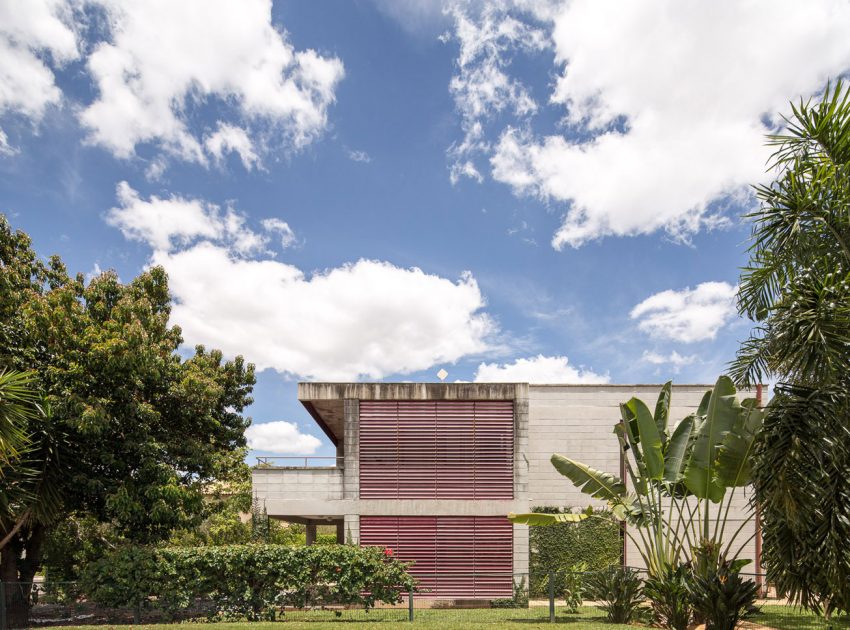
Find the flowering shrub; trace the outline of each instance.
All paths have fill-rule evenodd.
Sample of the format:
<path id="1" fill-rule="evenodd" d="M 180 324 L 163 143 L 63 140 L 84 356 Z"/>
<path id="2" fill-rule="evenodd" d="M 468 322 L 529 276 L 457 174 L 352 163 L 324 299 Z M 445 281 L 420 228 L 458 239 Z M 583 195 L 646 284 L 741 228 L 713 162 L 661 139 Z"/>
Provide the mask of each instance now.
<path id="1" fill-rule="evenodd" d="M 147 549 L 131 548 L 122 549 L 88 566 L 83 573 L 83 590 L 91 599 L 107 606 L 137 606 L 145 604 L 174 611 L 188 606 L 198 598 L 212 602 L 215 615 L 229 618 L 272 619 L 281 614 L 285 606 L 313 607 L 331 604 L 372 607 L 378 602 L 391 604 L 400 602 L 402 593 L 414 587 L 414 580 L 407 572 L 408 565 L 393 558 L 392 551 L 373 547 L 362 548 L 344 545 L 299 547 L 272 545 L 232 545 L 228 546 Z"/>

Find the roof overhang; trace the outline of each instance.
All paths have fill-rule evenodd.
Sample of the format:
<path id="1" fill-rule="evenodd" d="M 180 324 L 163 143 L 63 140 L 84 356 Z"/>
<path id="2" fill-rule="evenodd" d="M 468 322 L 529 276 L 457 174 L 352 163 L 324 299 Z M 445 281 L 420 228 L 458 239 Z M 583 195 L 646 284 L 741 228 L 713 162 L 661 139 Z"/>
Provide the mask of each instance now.
<path id="1" fill-rule="evenodd" d="M 298 398 L 320 427 L 334 444 L 338 445 L 343 440 L 344 424 L 344 400 L 512 400 L 528 397 L 528 383 L 323 383 L 303 382 L 298 384 Z"/>

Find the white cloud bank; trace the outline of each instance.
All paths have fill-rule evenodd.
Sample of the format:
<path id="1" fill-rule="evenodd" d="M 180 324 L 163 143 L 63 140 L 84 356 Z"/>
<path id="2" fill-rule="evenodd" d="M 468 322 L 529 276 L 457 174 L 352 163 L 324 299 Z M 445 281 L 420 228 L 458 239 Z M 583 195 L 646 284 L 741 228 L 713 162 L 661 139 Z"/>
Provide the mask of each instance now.
<path id="1" fill-rule="evenodd" d="M 111 39 L 96 46 L 86 62 L 99 91 L 98 99 L 83 111 L 80 118 L 90 130 L 90 139 L 120 157 L 131 157 L 140 143 L 156 143 L 169 153 L 189 161 L 207 163 L 205 149 L 218 160 L 225 151 L 235 151 L 247 167 L 256 163 L 254 141 L 248 139 L 249 131 L 259 135 L 270 128 L 282 134 L 293 148 L 301 148 L 317 137 L 327 125 L 327 108 L 335 99 L 335 87 L 344 75 L 342 62 L 334 57 L 325 57 L 312 50 L 297 51 L 271 22 L 272 0 L 242 0 L 236 3 L 226 0 L 152 0 L 128 3 L 115 0 L 99 0 L 108 15 Z M 220 105 L 232 105 L 244 128 L 222 123 L 205 141 L 191 129 L 191 110 L 212 98 Z"/>
<path id="2" fill-rule="evenodd" d="M 516 359 L 513 363 L 500 364 L 494 363 L 482 363 L 478 366 L 474 378 L 475 382 L 523 382 L 543 384 L 592 384 L 607 383 L 611 380 L 608 375 L 598 374 L 590 370 L 586 370 L 573 367 L 566 356 L 545 356 L 541 354 L 534 357 Z"/>
<path id="3" fill-rule="evenodd" d="M 345 73 L 340 59 L 308 49 L 296 50 L 281 27 L 272 23 L 272 0 L 146 0 L 138 3 L 113 0 L 29 0 L 0 3 L 0 111 L 19 111 L 37 122 L 48 105 L 60 103 L 63 94 L 55 82 L 54 69 L 82 57 L 97 94 L 95 100 L 80 107 L 79 115 L 90 142 L 103 147 L 119 158 L 132 158 L 140 145 L 151 145 L 158 153 L 149 172 L 154 179 L 165 169 L 167 156 L 203 165 L 220 164 L 228 154 L 235 154 L 247 170 L 261 167 L 262 154 L 269 150 L 299 150 L 319 137 L 328 125 L 328 109 L 335 100 L 335 88 Z M 74 29 L 85 25 L 80 16 L 87 10 L 105 15 L 106 32 L 79 48 Z M 214 108 L 222 118 L 212 129 L 203 129 L 197 112 Z"/>
<path id="4" fill-rule="evenodd" d="M 769 149 L 764 147 L 764 136 L 788 107 L 788 101 L 821 90 L 826 80 L 850 69 L 850 4 L 844 0 L 765 0 L 745 2 L 733 0 L 705 3 L 668 0 L 628 3 L 611 0 L 572 0 L 551 11 L 524 11 L 524 1 L 502 9 L 499 16 L 488 10 L 470 27 L 467 12 L 455 20 L 455 37 L 461 41 L 457 74 L 450 88 L 458 104 L 467 148 L 459 157 L 455 145 L 448 151 L 454 170 L 480 179 L 481 166 L 472 157 L 489 158 L 493 178 L 511 186 L 517 194 L 530 194 L 568 207 L 562 224 L 552 239 L 553 247 L 576 246 L 607 235 L 630 236 L 664 230 L 679 239 L 722 223 L 723 204 L 749 198 L 748 184 L 763 181 Z M 523 33 L 516 22 L 521 17 L 536 30 L 546 28 L 559 72 L 548 102 L 564 115 L 560 132 L 540 135 L 531 132 L 522 116 L 512 124 L 490 124 L 491 112 L 517 108 L 517 94 L 543 100 L 510 76 L 511 55 L 530 51 L 515 40 L 493 39 L 492 33 Z M 478 75 L 499 77 L 499 83 L 482 79 L 470 94 L 481 92 L 487 97 L 476 110 L 478 101 L 457 88 Z M 467 39 L 480 43 L 487 53 L 469 59 Z M 527 107 L 516 112 L 527 116 Z"/>
<path id="5" fill-rule="evenodd" d="M 735 300 L 737 291 L 737 287 L 725 282 L 706 282 L 698 285 L 693 289 L 668 290 L 657 293 L 647 298 L 634 307 L 630 313 L 631 318 L 638 321 L 638 328 L 655 338 L 687 343 L 714 339 L 718 331 L 737 317 Z"/>
<path id="6" fill-rule="evenodd" d="M 309 455 L 315 452 L 321 445 L 321 441 L 313 435 L 301 433 L 298 427 L 295 423 L 284 421 L 271 421 L 266 423 L 253 424 L 245 430 L 245 434 L 249 448 L 263 452 L 289 454 L 300 454 Z"/>
<path id="7" fill-rule="evenodd" d="M 60 104 L 63 92 L 56 86 L 53 72 L 48 65 L 48 59 L 53 65 L 60 66 L 80 57 L 76 36 L 71 27 L 71 7 L 62 0 L 28 0 L 24 2 L 0 2 L 0 115 L 10 112 L 18 113 L 36 122 L 42 118 L 48 106 Z M 9 147 L 6 135 L 0 129 L 0 152 L 8 155 L 16 152 Z"/>
<path id="8" fill-rule="evenodd" d="M 177 197 L 144 199 L 124 182 L 118 187 L 119 206 L 109 211 L 106 219 L 127 237 L 149 243 L 153 251 L 151 262 L 166 268 L 175 302 L 172 312 L 173 321 L 181 326 L 186 344 L 202 343 L 219 348 L 227 355 L 243 354 L 261 369 L 268 368 L 307 379 L 334 380 L 378 379 L 391 374 L 410 373 L 489 350 L 489 337 L 496 332 L 496 325 L 484 311 L 485 302 L 475 278 L 466 272 L 457 282 L 412 268 L 401 268 L 383 261 L 361 260 L 340 267 L 309 273 L 262 255 L 272 231 L 286 237 L 284 221 L 265 221 L 263 234 L 249 229 L 244 216 L 203 201 Z"/>

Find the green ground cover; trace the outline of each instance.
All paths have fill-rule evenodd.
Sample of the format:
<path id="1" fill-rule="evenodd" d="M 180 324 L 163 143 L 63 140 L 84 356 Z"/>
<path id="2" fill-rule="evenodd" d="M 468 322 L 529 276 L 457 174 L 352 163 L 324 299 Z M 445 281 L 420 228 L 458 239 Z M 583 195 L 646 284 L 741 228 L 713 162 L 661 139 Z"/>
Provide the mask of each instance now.
<path id="1" fill-rule="evenodd" d="M 318 611 L 290 614 L 282 626 L 280 622 L 232 623 L 205 623 L 196 625 L 205 630 L 278 630 L 282 627 L 298 630 L 358 630 L 381 629 L 393 626 L 407 625 L 407 611 L 403 609 L 377 609 L 367 613 L 361 610 L 342 611 L 339 617 L 332 611 Z M 549 628 L 548 607 L 533 607 L 528 609 L 421 609 L 415 611 L 416 621 L 410 626 L 424 630 L 445 630 L 456 629 L 469 630 L 502 627 L 529 628 Z M 850 619 L 843 617 L 828 621 L 810 614 L 786 606 L 768 605 L 762 608 L 761 613 L 748 620 L 767 628 L 778 630 L 839 630 L 850 629 Z M 557 624 L 579 629 L 600 630 L 642 626 L 626 626 L 606 623 L 602 612 L 592 607 L 584 607 L 576 615 L 560 610 L 556 612 Z M 139 630 L 174 630 L 174 624 L 138 625 Z M 92 630 L 92 626 L 68 626 L 63 630 Z"/>

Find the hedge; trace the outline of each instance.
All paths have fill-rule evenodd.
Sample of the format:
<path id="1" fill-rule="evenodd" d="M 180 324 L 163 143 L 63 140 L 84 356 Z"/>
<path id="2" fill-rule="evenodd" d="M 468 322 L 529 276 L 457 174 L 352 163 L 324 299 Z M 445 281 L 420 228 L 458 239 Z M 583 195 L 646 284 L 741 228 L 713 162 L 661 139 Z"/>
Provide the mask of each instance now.
<path id="1" fill-rule="evenodd" d="M 362 606 L 369 609 L 379 602 L 391 604 L 400 602 L 402 593 L 414 587 L 414 581 L 407 571 L 407 565 L 393 558 L 390 550 L 374 547 L 358 547 L 343 545 L 299 547 L 253 544 L 210 547 L 123 548 L 86 567 L 81 580 L 82 591 L 93 601 L 109 607 L 156 607 L 173 612 L 203 601 L 213 615 L 226 618 L 273 619 L 282 614 L 284 606 L 311 607 L 329 604 Z"/>
<path id="2" fill-rule="evenodd" d="M 605 514 L 596 512 L 600 517 L 595 516 L 577 523 L 563 523 L 549 526 L 529 527 L 530 552 L 529 563 L 529 589 L 531 597 L 546 597 L 548 593 L 548 581 L 550 572 L 555 574 L 555 590 L 558 595 L 565 590 L 564 572 L 583 563 L 588 571 L 598 570 L 621 562 L 622 552 L 622 543 L 620 526 L 613 518 Z M 533 512 L 551 513 L 570 512 L 569 508 L 564 509 L 550 506 L 532 507 Z"/>

